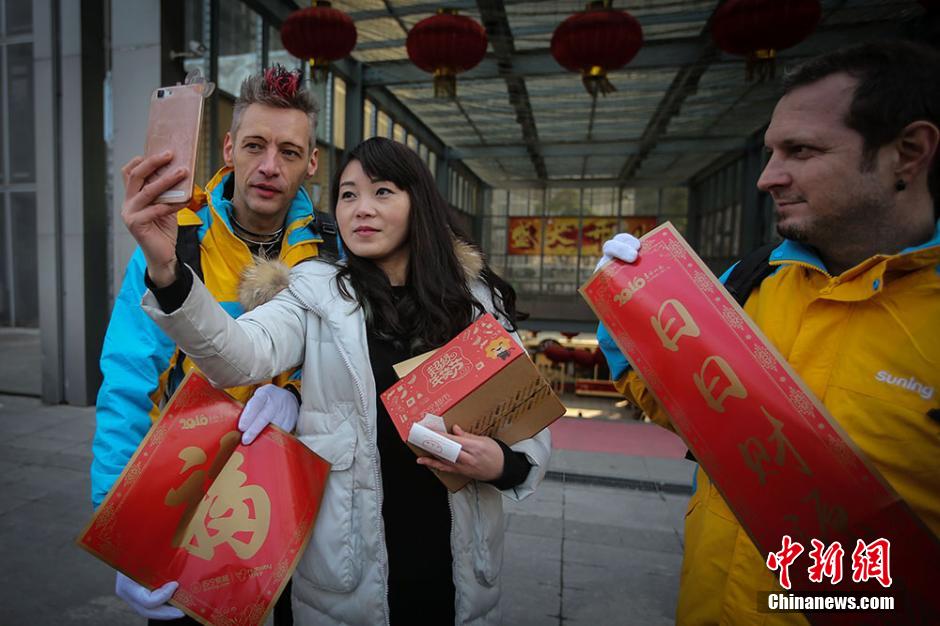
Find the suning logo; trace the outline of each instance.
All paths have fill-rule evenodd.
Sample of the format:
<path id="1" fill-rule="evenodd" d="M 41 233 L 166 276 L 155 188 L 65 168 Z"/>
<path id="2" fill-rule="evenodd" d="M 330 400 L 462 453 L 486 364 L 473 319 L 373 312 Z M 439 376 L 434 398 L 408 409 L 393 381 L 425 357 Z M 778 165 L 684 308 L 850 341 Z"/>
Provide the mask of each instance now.
<path id="1" fill-rule="evenodd" d="M 930 400 L 933 396 L 934 392 L 934 388 L 926 385 L 911 376 L 907 378 L 892 375 L 883 370 L 877 373 L 875 377 L 877 381 L 900 387 L 916 393 L 925 400 Z"/>

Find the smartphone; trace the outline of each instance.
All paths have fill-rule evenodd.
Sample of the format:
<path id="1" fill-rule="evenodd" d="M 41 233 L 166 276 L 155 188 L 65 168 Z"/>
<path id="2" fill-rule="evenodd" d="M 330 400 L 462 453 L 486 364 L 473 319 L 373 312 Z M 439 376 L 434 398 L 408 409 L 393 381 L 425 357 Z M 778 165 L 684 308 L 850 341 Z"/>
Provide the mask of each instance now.
<path id="1" fill-rule="evenodd" d="M 203 94 L 205 88 L 204 84 L 191 84 L 156 88 L 151 97 L 147 135 L 145 147 L 145 156 L 151 156 L 169 150 L 173 152 L 173 158 L 170 163 L 153 174 L 157 176 L 168 168 L 185 167 L 189 173 L 186 178 L 157 198 L 157 202 L 173 204 L 188 202 L 192 196 L 194 177 L 195 162 L 202 117 L 204 99 Z"/>

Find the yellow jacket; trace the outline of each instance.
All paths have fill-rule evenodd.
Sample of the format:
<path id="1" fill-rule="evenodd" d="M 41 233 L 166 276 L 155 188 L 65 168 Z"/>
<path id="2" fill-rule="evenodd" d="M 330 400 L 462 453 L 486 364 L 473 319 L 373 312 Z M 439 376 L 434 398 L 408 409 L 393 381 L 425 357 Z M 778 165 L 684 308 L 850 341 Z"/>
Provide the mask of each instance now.
<path id="1" fill-rule="evenodd" d="M 787 240 L 772 253 L 770 264 L 780 267 L 752 292 L 744 308 L 863 453 L 933 532 L 940 536 L 940 362 L 940 223 L 932 241 L 891 256 L 874 256 L 836 277 L 829 275 L 817 257 L 799 245 Z M 677 616 L 677 625 L 722 624 L 745 625 L 807 624 L 801 613 L 758 613 L 757 592 L 776 589 L 776 578 L 702 468 L 697 469 L 697 488 L 689 503 L 685 524 L 685 552 L 682 566 Z M 617 387 L 662 426 L 670 427 L 666 416 L 636 374 L 630 370 L 617 381 Z"/>

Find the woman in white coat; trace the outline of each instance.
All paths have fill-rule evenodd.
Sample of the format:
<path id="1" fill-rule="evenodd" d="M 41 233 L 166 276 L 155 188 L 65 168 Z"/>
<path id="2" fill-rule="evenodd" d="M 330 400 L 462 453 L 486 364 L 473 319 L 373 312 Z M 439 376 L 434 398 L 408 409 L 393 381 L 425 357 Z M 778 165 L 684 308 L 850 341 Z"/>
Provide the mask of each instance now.
<path id="1" fill-rule="evenodd" d="M 122 216 L 147 258 L 150 290 L 142 306 L 220 388 L 264 379 L 296 365 L 303 364 L 302 408 L 295 432 L 302 441 L 332 465 L 313 536 L 293 578 L 293 615 L 297 624 L 498 623 L 504 525 L 501 497 L 521 498 L 531 493 L 544 476 L 550 449 L 548 430 L 512 446 L 455 429 L 454 437 L 464 446 L 456 463 L 416 457 L 402 442 L 377 396 L 396 381 L 392 364 L 444 344 L 483 313 L 492 312 L 510 331 L 515 331 L 515 294 L 461 238 L 424 162 L 405 145 L 375 137 L 351 150 L 333 183 L 331 198 L 347 260 L 335 266 L 318 260 L 300 264 L 291 271 L 286 289 L 268 303 L 232 321 L 189 270 L 175 261 L 175 207 L 152 203 L 183 175 L 173 172 L 149 179 L 166 160 L 158 157 L 131 162 L 125 169 L 127 193 Z M 474 478 L 465 489 L 451 495 L 424 465 Z M 261 191 L 276 188 L 277 160 L 290 157 L 270 149 Z"/>

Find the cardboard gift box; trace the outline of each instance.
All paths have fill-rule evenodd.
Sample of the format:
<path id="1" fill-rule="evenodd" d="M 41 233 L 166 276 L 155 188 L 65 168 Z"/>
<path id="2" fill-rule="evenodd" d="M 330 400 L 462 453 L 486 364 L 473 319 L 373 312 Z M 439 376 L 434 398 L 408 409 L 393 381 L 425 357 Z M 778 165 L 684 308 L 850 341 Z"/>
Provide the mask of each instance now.
<path id="1" fill-rule="evenodd" d="M 434 351 L 399 364 L 396 368 L 401 380 L 382 394 L 381 398 L 403 440 L 407 441 L 412 425 L 421 421 L 427 413 L 442 417 L 449 433 L 455 424 L 469 433 L 496 438 L 509 445 L 533 436 L 565 413 L 565 408 L 524 350 L 492 315 L 486 313 L 448 343 Z M 471 480 L 461 475 L 438 472 L 438 476 L 451 492 L 458 491 Z M 420 456 L 428 453 L 412 447 Z"/>

